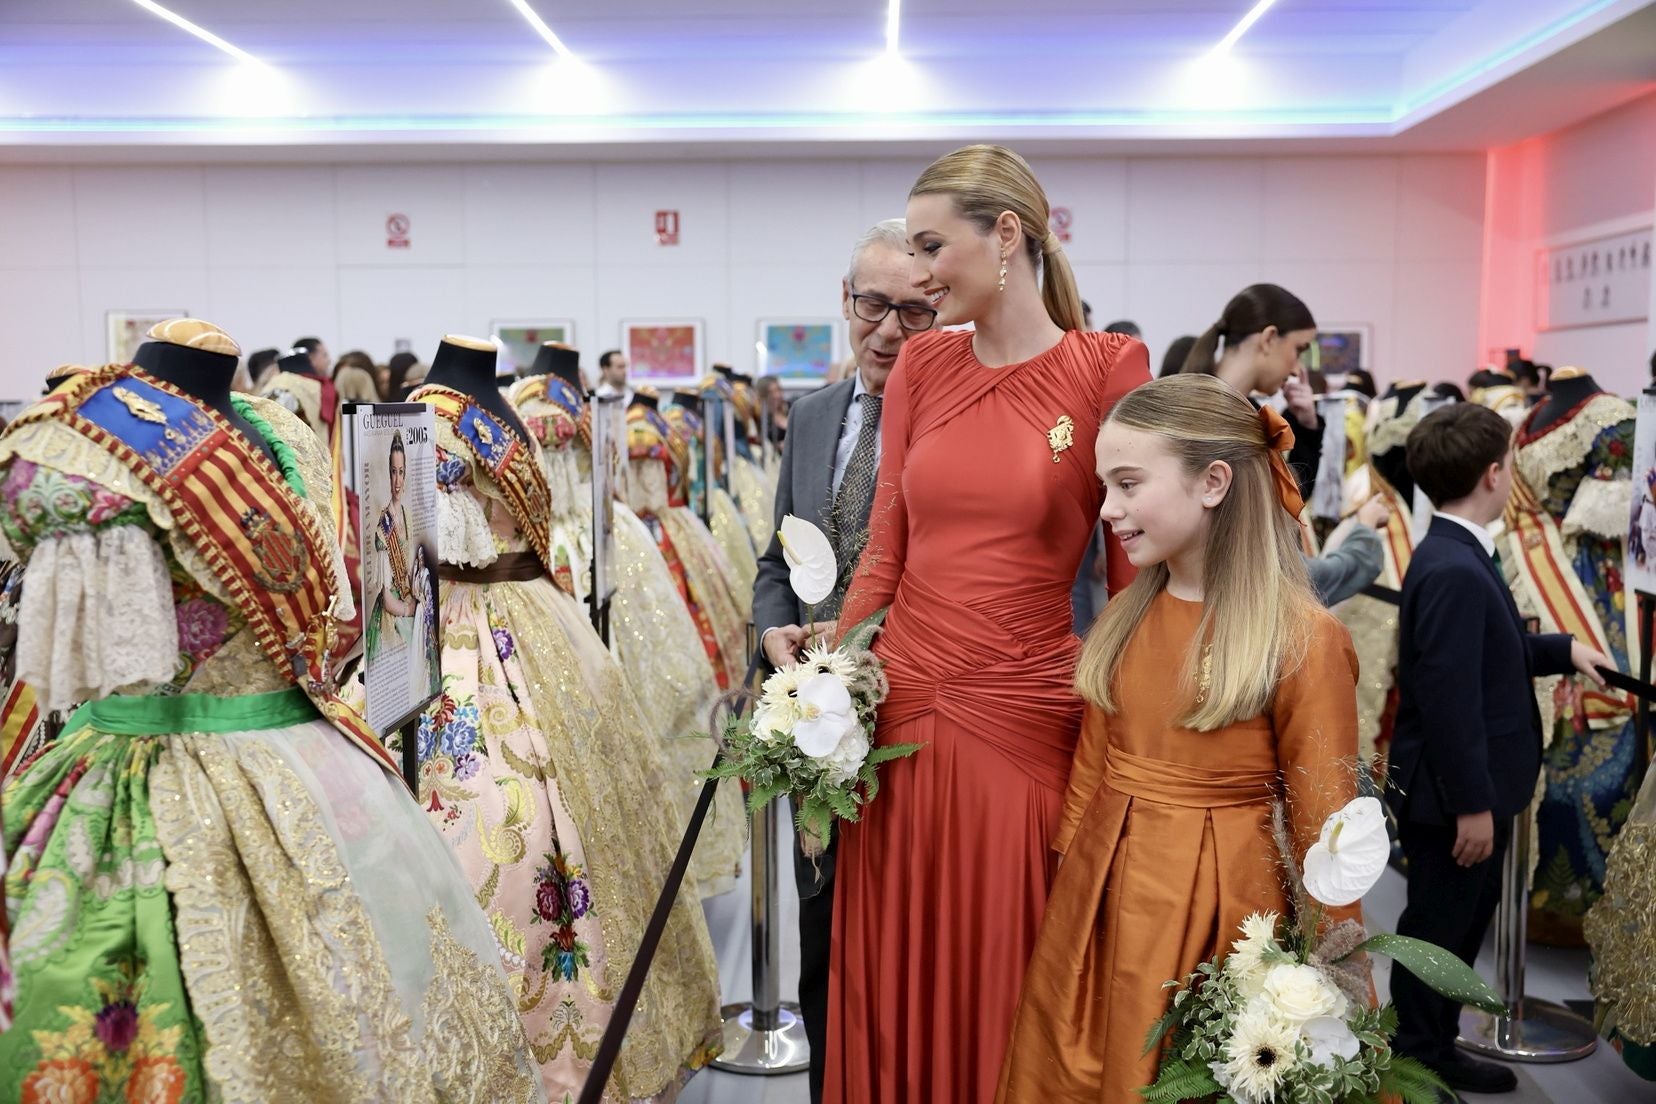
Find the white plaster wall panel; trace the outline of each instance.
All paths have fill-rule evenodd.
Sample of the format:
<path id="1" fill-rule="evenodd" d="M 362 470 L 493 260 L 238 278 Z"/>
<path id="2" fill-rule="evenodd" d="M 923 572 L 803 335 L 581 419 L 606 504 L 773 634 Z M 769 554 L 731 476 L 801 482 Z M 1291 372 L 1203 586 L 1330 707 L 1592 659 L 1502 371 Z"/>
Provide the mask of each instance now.
<path id="1" fill-rule="evenodd" d="M 828 161 L 817 163 L 734 162 L 728 167 L 729 255 L 731 265 L 815 264 L 843 268 L 854 244 L 866 227 L 861 225 L 860 172 L 854 163 Z"/>
<path id="2" fill-rule="evenodd" d="M 203 170 L 199 166 L 156 168 L 141 167 L 81 168 L 74 169 L 74 197 L 77 225 L 77 256 L 81 266 L 124 266 L 169 267 L 200 266 L 206 261 L 206 244 Z"/>
<path id="3" fill-rule="evenodd" d="M 255 265 L 211 268 L 207 273 L 208 299 L 196 312 L 228 331 L 242 347 L 244 354 L 263 348 L 275 347 L 284 350 L 298 337 L 318 335 L 336 356 L 352 347 L 340 344 L 338 269 L 334 266 L 276 267 Z M 367 350 L 379 360 L 387 358 L 389 351 Z"/>
<path id="4" fill-rule="evenodd" d="M 1652 181 L 1656 179 L 1656 111 L 1656 92 L 1542 139 L 1546 168 L 1546 186 L 1540 195 L 1546 233 L 1555 234 L 1651 210 Z"/>
<path id="5" fill-rule="evenodd" d="M 389 358 L 399 337 L 412 340 L 412 351 L 428 364 L 445 332 L 465 332 L 465 272 L 457 267 L 359 267 L 341 267 L 339 274 L 339 325 L 337 350 L 359 348 L 369 351 L 378 360 Z"/>
<path id="6" fill-rule="evenodd" d="M 1262 281 L 1283 286 L 1304 300 L 1320 327 L 1329 329 L 1353 324 L 1371 326 L 1371 345 L 1367 356 L 1372 369 L 1387 378 L 1394 377 L 1388 357 L 1393 348 L 1394 331 L 1395 265 L 1390 261 L 1288 261 L 1266 262 L 1262 267 Z"/>
<path id="7" fill-rule="evenodd" d="M 1158 364 L 1168 345 L 1180 335 L 1198 335 L 1218 318 L 1226 302 L 1238 291 L 1261 278 L 1257 261 L 1236 261 L 1220 263 L 1134 263 L 1128 270 L 1125 316 L 1138 323 L 1149 346 L 1153 364 Z M 1113 318 L 1095 302 L 1095 319 L 1101 326 Z"/>
<path id="8" fill-rule="evenodd" d="M 1649 350 L 1645 343 L 1646 327 L 1644 321 L 1622 324 L 1549 331 L 1536 334 L 1531 357 L 1538 362 L 1556 366 L 1577 365 L 1586 368 L 1604 389 L 1625 396 L 1636 396 L 1649 382 Z"/>
<path id="9" fill-rule="evenodd" d="M 583 360 L 592 359 L 614 343 L 597 328 L 597 291 L 591 266 L 550 265 L 478 266 L 466 267 L 464 309 L 455 325 L 464 325 L 464 332 L 486 337 L 491 320 L 573 319 L 576 326 L 576 343 L 583 353 Z"/>
<path id="10" fill-rule="evenodd" d="M 728 166 L 721 164 L 638 163 L 597 165 L 596 183 L 597 195 L 596 241 L 601 242 L 601 263 L 628 266 L 648 266 L 657 270 L 684 269 L 729 263 Z M 656 212 L 664 210 L 679 212 L 679 245 L 659 245 L 655 229 Z M 810 210 L 806 202 L 800 211 Z"/>
<path id="11" fill-rule="evenodd" d="M 1129 267 L 1124 264 L 1077 263 L 1072 265 L 1081 297 L 1093 310 L 1093 319 L 1096 326 L 1101 328 L 1110 322 L 1120 319 L 1139 320 L 1131 318 L 1129 307 L 1130 297 L 1128 289 L 1130 274 Z"/>
<path id="12" fill-rule="evenodd" d="M 744 346 L 751 347 L 753 337 L 731 332 L 729 304 L 731 299 L 729 269 L 722 265 L 690 267 L 672 266 L 617 265 L 600 267 L 597 275 L 598 325 L 593 339 L 582 338 L 583 344 L 598 352 L 619 344 L 621 320 L 700 318 L 703 322 L 705 361 L 699 368 L 705 372 L 709 363 L 741 356 Z"/>
<path id="13" fill-rule="evenodd" d="M 1376 380 L 1423 378 L 1431 381 L 1450 380 L 1462 385 L 1482 358 L 1477 346 L 1480 262 L 1473 258 L 1460 261 L 1400 262 L 1396 269 L 1396 294 L 1389 342 L 1384 343 L 1389 361 Z"/>
<path id="14" fill-rule="evenodd" d="M 758 356 L 755 346 L 759 338 L 758 325 L 760 320 L 799 320 L 834 319 L 841 347 L 849 354 L 849 346 L 842 319 L 841 280 L 844 274 L 844 259 L 811 265 L 738 266 L 732 269 L 729 302 L 729 351 L 734 365 L 741 371 L 757 371 Z"/>
<path id="15" fill-rule="evenodd" d="M 908 192 L 932 159 L 922 156 L 907 159 L 865 161 L 861 163 L 861 220 L 864 229 L 886 218 L 905 217 Z"/>
<path id="16" fill-rule="evenodd" d="M 1191 158 L 1187 159 L 1143 159 L 1128 161 L 1128 259 L 1133 262 L 1255 262 L 1261 255 L 1263 215 L 1264 166 L 1260 160 L 1251 158 Z"/>
<path id="17" fill-rule="evenodd" d="M 206 269 L 198 264 L 194 267 L 157 268 L 153 267 L 105 268 L 82 267 L 79 273 L 79 296 L 81 327 L 80 360 L 85 363 L 103 363 L 106 359 L 106 312 L 112 310 L 185 310 L 191 316 L 218 323 L 208 312 L 210 305 Z M 56 357 L 53 363 L 75 359 L 70 350 Z"/>
<path id="18" fill-rule="evenodd" d="M 1485 155 L 1479 154 L 1398 158 L 1399 190 L 1396 254 L 1399 260 L 1454 260 L 1481 255 L 1484 225 Z"/>
<path id="19" fill-rule="evenodd" d="M 1398 212 L 1398 173 L 1396 159 L 1387 157 L 1313 158 L 1291 157 L 1266 160 L 1264 174 L 1264 217 L 1262 231 L 1262 257 L 1268 263 L 1275 260 L 1388 260 L 1394 255 Z"/>
<path id="20" fill-rule="evenodd" d="M 73 268 L 78 262 L 76 246 L 76 223 L 72 171 L 66 168 L 0 167 L 0 265 L 15 265 L 33 268 Z"/>
<path id="21" fill-rule="evenodd" d="M 343 265 L 415 266 L 464 263 L 464 176 L 462 168 L 430 165 L 391 165 L 336 168 L 338 262 Z M 403 214 L 410 220 L 406 247 L 388 247 L 387 218 L 393 214 Z"/>
<path id="22" fill-rule="evenodd" d="M 58 364 L 71 361 L 94 364 L 103 362 L 101 341 L 95 351 L 85 347 L 78 307 L 79 294 L 78 275 L 73 269 L 0 269 L 0 321 L 8 335 L 6 356 L 0 359 L 0 400 L 26 400 L 39 396 L 47 373 Z"/>
<path id="23" fill-rule="evenodd" d="M 594 165 L 474 165 L 464 171 L 464 238 L 466 263 L 473 265 L 530 264 L 543 265 L 590 265 L 597 259 L 595 173 Z"/>
<path id="24" fill-rule="evenodd" d="M 1073 264 L 1123 262 L 1127 257 L 1127 162 L 1113 159 L 1037 159 L 1032 166 L 1051 206 L 1067 208 L 1071 215 L 1070 240 L 1064 247 Z"/>
<path id="25" fill-rule="evenodd" d="M 331 168 L 270 165 L 258 167 L 207 167 L 204 174 L 208 265 L 227 267 L 269 265 L 333 266 L 337 256 L 334 172 Z"/>

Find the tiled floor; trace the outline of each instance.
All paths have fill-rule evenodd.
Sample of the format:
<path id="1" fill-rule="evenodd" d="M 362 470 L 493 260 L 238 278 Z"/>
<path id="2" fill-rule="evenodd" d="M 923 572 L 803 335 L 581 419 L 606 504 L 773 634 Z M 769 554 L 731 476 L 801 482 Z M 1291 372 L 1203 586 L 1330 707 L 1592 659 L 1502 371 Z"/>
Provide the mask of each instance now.
<path id="1" fill-rule="evenodd" d="M 1643 1081 L 1627 1070 L 1613 1050 L 1602 1044 L 1590 1058 L 1569 1064 L 1516 1066 L 1521 1087 L 1513 1094 L 1467 1097 L 1470 1102 L 1487 1101 L 1503 1104 L 1642 1104 L 1656 1101 L 1656 1084 Z M 746 1000 L 750 993 L 750 912 L 748 883 L 744 880 L 735 891 L 704 903 L 721 969 L 721 979 L 727 1003 Z M 804 1075 L 764 1078 L 707 1071 L 694 1078 L 680 1099 L 687 1104 L 808 1104 L 808 1091 Z M 1585 952 L 1531 946 L 1527 970 L 1527 991 L 1532 995 L 1560 1002 L 1588 997 Z M 797 903 L 786 842 L 782 851 L 780 917 L 782 940 L 781 986 L 785 1001 L 796 998 L 798 972 Z M 1404 902 L 1403 879 L 1390 870 L 1364 902 L 1368 922 L 1372 930 L 1392 930 Z M 1487 945 L 1478 965 L 1485 977 L 1494 978 L 1492 947 Z M 1384 996 L 1388 980 L 1385 960 L 1377 960 L 1376 980 Z"/>

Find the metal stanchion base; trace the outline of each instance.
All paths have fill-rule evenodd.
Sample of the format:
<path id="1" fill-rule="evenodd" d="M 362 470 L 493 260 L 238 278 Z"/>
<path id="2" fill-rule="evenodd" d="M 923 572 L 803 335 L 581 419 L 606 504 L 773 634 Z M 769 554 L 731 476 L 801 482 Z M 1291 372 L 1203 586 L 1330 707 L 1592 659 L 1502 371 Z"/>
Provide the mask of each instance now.
<path id="1" fill-rule="evenodd" d="M 1499 1017 L 1471 1008 L 1464 1009 L 1460 1018 L 1460 1035 L 1456 1042 L 1464 1049 L 1513 1061 L 1539 1063 L 1561 1063 L 1585 1058 L 1595 1050 L 1599 1040 L 1590 1022 L 1558 1004 L 1533 998 L 1525 998 L 1518 1004 L 1513 1017 Z"/>
<path id="2" fill-rule="evenodd" d="M 778 1007 L 776 1028 L 768 1031 L 754 1030 L 752 1026 L 752 1005 L 745 1003 L 728 1005 L 721 1009 L 723 1021 L 723 1053 L 711 1062 L 713 1068 L 740 1074 L 768 1076 L 805 1072 L 809 1066 L 809 1047 L 799 1006 L 785 1002 Z"/>

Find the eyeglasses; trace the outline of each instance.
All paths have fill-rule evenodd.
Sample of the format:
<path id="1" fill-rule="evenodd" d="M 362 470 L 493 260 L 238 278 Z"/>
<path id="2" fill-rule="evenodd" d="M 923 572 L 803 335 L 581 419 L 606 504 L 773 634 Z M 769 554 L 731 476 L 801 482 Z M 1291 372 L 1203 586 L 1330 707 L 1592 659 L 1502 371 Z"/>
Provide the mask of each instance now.
<path id="1" fill-rule="evenodd" d="M 853 293 L 851 297 L 853 312 L 864 321 L 877 324 L 883 321 L 892 311 L 896 310 L 900 326 L 906 331 L 919 332 L 931 329 L 935 323 L 938 311 L 927 307 L 909 304 L 897 304 L 873 295 Z"/>

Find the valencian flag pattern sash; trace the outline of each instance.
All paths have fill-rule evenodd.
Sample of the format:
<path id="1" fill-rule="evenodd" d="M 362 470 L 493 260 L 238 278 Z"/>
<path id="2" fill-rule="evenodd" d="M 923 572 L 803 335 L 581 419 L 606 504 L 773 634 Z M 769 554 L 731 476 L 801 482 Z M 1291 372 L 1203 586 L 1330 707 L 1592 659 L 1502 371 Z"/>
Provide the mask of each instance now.
<path id="1" fill-rule="evenodd" d="M 81 386 L 44 398 L 12 425 L 51 419 L 66 425 L 112 454 L 166 504 L 178 526 L 234 600 L 266 657 L 306 693 L 329 722 L 401 778 L 400 768 L 359 714 L 336 696 L 329 658 L 336 627 L 330 546 L 319 516 L 292 490 L 272 462 L 218 412 L 132 366 L 109 366 Z"/>
<path id="2" fill-rule="evenodd" d="M 550 535 L 551 500 L 547 483 L 529 442 L 506 424 L 489 413 L 464 394 L 438 385 L 425 385 L 410 396 L 410 401 L 428 403 L 448 423 L 478 463 L 499 486 L 514 523 L 543 565 L 549 578 L 557 577 Z"/>
<path id="3" fill-rule="evenodd" d="M 1512 495 L 1504 515 L 1518 576 L 1550 623 L 1547 630 L 1567 633 L 1605 655 L 1612 654 L 1608 638 L 1589 597 L 1571 567 L 1556 523 L 1547 513 L 1521 471 L 1515 465 Z M 1626 693 L 1614 693 L 1583 686 L 1582 701 L 1589 727 L 1597 729 L 1620 726 L 1632 715 L 1633 705 Z"/>

